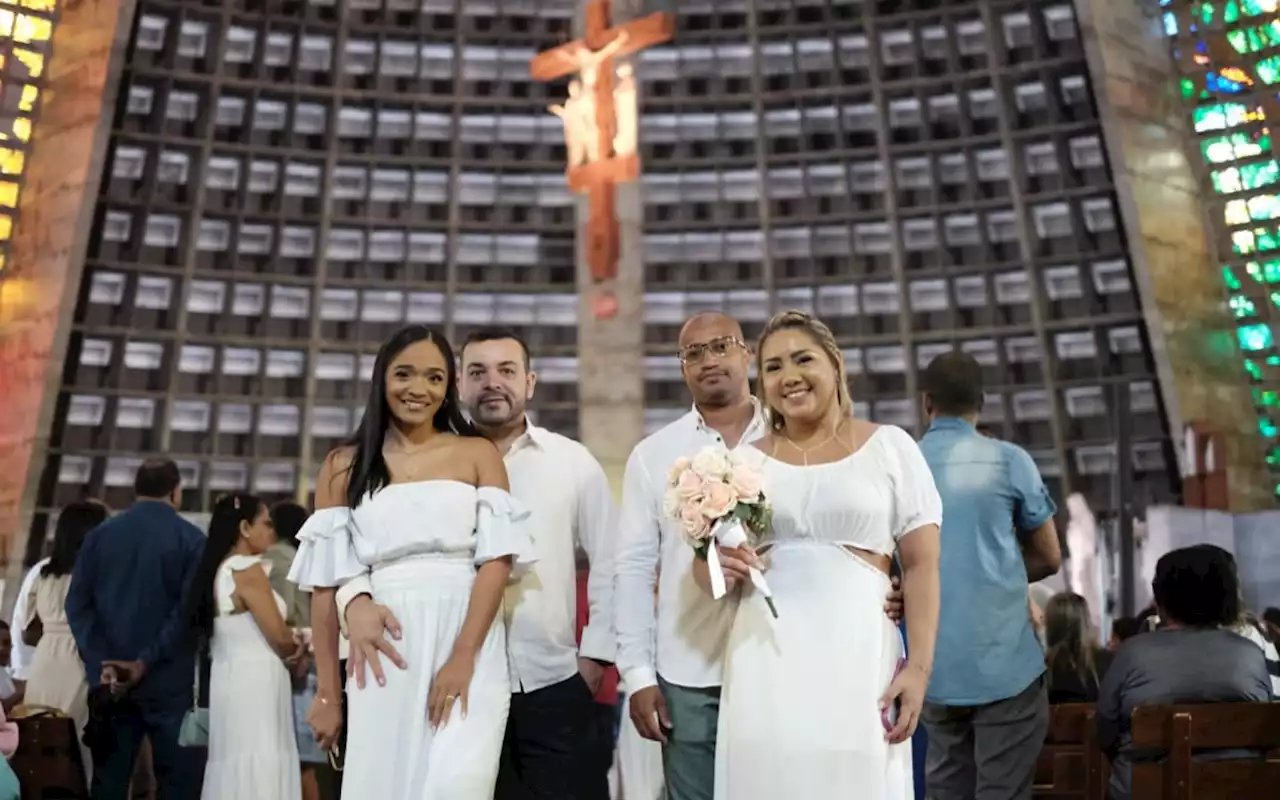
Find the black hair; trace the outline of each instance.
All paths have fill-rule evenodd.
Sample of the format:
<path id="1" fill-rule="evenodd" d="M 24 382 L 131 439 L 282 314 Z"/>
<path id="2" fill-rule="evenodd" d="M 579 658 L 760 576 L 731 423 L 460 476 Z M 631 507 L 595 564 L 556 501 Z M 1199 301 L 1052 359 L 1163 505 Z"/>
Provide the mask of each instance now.
<path id="1" fill-rule="evenodd" d="M 962 352 L 955 351 L 936 356 L 926 368 L 921 378 L 921 390 L 931 402 L 935 412 L 944 416 L 958 417 L 981 412 L 984 400 L 983 383 L 981 366 L 974 357 Z"/>
<path id="2" fill-rule="evenodd" d="M 62 508 L 57 520 L 50 559 L 41 571 L 41 577 L 54 577 L 67 575 L 71 573 L 80 550 L 88 533 L 105 521 L 109 515 L 107 507 L 101 503 L 87 500 L 72 503 Z"/>
<path id="3" fill-rule="evenodd" d="M 1202 544 L 1171 551 L 1161 557 L 1157 563 L 1152 587 L 1155 601 L 1162 615 L 1162 621 L 1193 627 L 1220 627 L 1234 625 L 1241 616 L 1240 586 L 1234 558 L 1226 551 L 1213 545 Z"/>
<path id="4" fill-rule="evenodd" d="M 177 464 L 168 458 L 147 459 L 137 470 L 134 486 L 136 496 L 140 498 L 162 499 L 170 497 L 182 482 Z"/>
<path id="5" fill-rule="evenodd" d="M 365 496 L 372 494 L 390 483 L 390 473 L 382 454 L 382 449 L 387 430 L 391 422 L 391 414 L 387 404 L 385 376 L 393 360 L 408 347 L 422 341 L 432 341 L 441 351 L 447 372 L 444 401 L 434 415 L 432 425 L 438 431 L 476 437 L 480 435 L 463 412 L 457 389 L 457 364 L 453 351 L 444 335 L 434 329 L 420 325 L 409 325 L 395 332 L 384 342 L 376 356 L 367 404 L 360 424 L 348 443 L 354 450 L 350 464 L 347 486 L 347 506 L 355 509 Z"/>
<path id="6" fill-rule="evenodd" d="M 198 640 L 208 641 L 212 637 L 216 612 L 215 583 L 218 570 L 233 548 L 240 536 L 241 523 L 253 524 L 266 505 L 256 495 L 237 493 L 221 497 L 214 504 L 201 560 L 189 586 L 186 601 L 187 620 L 190 634 Z"/>
<path id="7" fill-rule="evenodd" d="M 0 631 L 8 632 L 12 631 L 9 622 L 0 619 Z"/>
<path id="8" fill-rule="evenodd" d="M 1140 617 L 1120 617 L 1112 621 L 1112 636 L 1120 642 L 1126 641 L 1142 632 L 1145 619 Z"/>
<path id="9" fill-rule="evenodd" d="M 1270 625 L 1280 628 L 1280 608 L 1274 607 L 1269 607 L 1264 610 L 1262 617 L 1263 620 Z"/>
<path id="10" fill-rule="evenodd" d="M 530 370 L 531 362 L 530 350 L 524 338 L 513 329 L 498 327 L 490 327 L 475 330 L 467 336 L 460 350 L 461 357 L 469 345 L 493 341 L 511 340 L 516 342 L 522 350 L 525 371 Z"/>
<path id="11" fill-rule="evenodd" d="M 297 535 L 309 516 L 309 512 L 302 506 L 296 503 L 287 501 L 278 503 L 272 507 L 270 513 L 273 525 L 276 531 L 278 540 L 288 542 L 294 546 L 298 546 Z"/>

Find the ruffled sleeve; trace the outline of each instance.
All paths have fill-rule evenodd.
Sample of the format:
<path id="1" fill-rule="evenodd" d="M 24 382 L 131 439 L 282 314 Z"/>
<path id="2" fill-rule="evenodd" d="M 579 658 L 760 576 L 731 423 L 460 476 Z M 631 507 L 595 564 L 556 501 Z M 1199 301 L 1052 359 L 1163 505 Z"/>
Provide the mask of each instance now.
<path id="1" fill-rule="evenodd" d="M 507 491 L 493 487 L 479 487 L 477 494 L 477 513 L 475 563 L 479 565 L 492 560 L 509 556 L 513 558 L 513 574 L 522 571 L 534 563 L 536 559 L 529 521 L 530 511 Z"/>
<path id="2" fill-rule="evenodd" d="M 367 572 L 367 567 L 357 559 L 352 536 L 353 528 L 350 509 L 342 506 L 317 510 L 307 521 L 298 534 L 299 547 L 289 573 L 289 580 L 305 591 L 339 586 L 345 581 Z"/>

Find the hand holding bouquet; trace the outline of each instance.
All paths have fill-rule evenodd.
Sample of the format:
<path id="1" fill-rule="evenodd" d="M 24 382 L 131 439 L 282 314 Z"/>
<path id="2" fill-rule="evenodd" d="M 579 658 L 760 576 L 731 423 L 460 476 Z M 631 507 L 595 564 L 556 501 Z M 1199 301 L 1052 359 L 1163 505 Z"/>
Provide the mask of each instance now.
<path id="1" fill-rule="evenodd" d="M 758 541 L 769 528 L 770 508 L 762 491 L 763 477 L 759 469 L 738 455 L 716 446 L 708 446 L 692 458 L 680 458 L 672 466 L 664 499 L 664 512 L 679 523 L 684 534 L 698 557 L 706 559 L 708 565 L 713 597 L 720 599 L 727 591 L 715 545 L 736 548 Z M 753 586 L 764 596 L 773 615 L 778 617 L 771 593 L 760 570 L 752 566 L 750 573 Z"/>

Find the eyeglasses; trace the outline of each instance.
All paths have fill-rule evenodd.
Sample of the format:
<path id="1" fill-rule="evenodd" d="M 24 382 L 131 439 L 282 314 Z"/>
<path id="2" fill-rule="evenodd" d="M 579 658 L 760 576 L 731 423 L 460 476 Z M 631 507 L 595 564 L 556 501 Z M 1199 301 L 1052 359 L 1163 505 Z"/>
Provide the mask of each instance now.
<path id="1" fill-rule="evenodd" d="M 734 335 L 716 338 L 704 343 L 695 343 L 684 348 L 678 353 L 681 363 L 687 365 L 693 365 L 701 362 L 709 354 L 716 359 L 725 357 L 735 348 L 745 348 L 747 344 Z"/>

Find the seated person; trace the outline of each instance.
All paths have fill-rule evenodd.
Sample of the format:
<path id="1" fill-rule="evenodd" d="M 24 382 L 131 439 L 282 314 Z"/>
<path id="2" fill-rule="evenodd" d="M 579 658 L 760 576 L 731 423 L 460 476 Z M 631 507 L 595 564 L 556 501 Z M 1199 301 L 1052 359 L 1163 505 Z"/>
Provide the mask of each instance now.
<path id="1" fill-rule="evenodd" d="M 1048 675 L 1050 704 L 1071 703 L 1093 703 L 1097 701 L 1099 685 L 1111 662 L 1112 654 L 1098 646 L 1086 600 L 1078 594 L 1062 593 L 1052 597 L 1046 605 L 1044 614 L 1045 658 Z"/>
<path id="2" fill-rule="evenodd" d="M 1109 650 L 1117 650 L 1124 642 L 1145 630 L 1144 622 L 1137 617 L 1120 617 L 1113 620 L 1110 639 L 1107 646 Z"/>
<path id="3" fill-rule="evenodd" d="M 1131 764 L 1162 759 L 1165 753 L 1133 750 L 1131 743 L 1131 714 L 1138 706 L 1232 702 L 1269 702 L 1273 698 L 1263 652 L 1251 642 L 1223 627 L 1233 625 L 1240 615 L 1239 581 L 1233 558 L 1226 551 L 1211 545 L 1199 545 L 1169 552 L 1158 561 L 1152 586 L 1160 621 L 1159 629 L 1130 639 L 1115 655 L 1099 690 L 1097 709 L 1099 747 L 1113 760 L 1109 797 L 1113 800 L 1131 800 Z M 1237 759 L 1243 754 L 1225 751 L 1212 756 Z"/>

